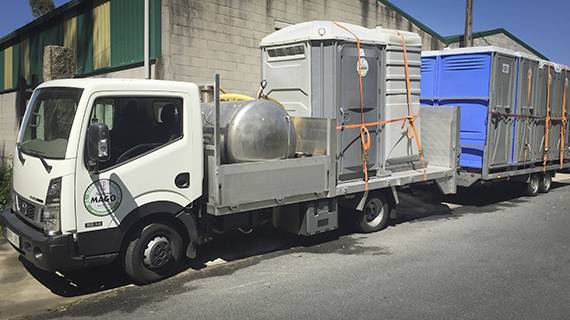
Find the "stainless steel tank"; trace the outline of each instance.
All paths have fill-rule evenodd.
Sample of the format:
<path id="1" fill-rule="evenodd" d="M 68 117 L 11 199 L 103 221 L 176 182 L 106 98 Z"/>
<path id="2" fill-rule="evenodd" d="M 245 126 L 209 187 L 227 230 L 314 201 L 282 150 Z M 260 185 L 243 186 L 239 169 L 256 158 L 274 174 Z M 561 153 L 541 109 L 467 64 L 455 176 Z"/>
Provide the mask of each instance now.
<path id="1" fill-rule="evenodd" d="M 288 114 L 283 108 L 268 100 L 254 100 L 250 101 L 220 102 L 220 119 L 222 150 L 222 162 L 227 163 L 248 162 L 289 158 L 294 156 L 296 147 L 296 135 L 294 126 Z M 213 127 L 215 103 L 202 103 L 203 120 L 205 133 Z"/>

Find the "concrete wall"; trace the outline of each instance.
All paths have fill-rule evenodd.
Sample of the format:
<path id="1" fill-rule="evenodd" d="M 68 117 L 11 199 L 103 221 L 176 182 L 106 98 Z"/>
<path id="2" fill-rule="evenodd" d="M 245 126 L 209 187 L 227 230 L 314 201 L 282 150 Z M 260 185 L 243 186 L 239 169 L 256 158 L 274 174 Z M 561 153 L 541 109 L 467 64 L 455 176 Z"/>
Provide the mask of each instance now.
<path id="1" fill-rule="evenodd" d="M 529 54 L 536 57 L 536 55 L 527 49 L 517 42 L 502 33 L 484 37 L 474 38 L 474 46 L 494 46 L 503 48 L 515 51 L 522 52 Z M 453 43 L 448 46 L 452 48 L 457 48 L 461 45 L 457 42 L 458 43 Z"/>
<path id="2" fill-rule="evenodd" d="M 254 94 L 257 90 L 260 79 L 260 53 L 258 45 L 262 38 L 276 30 L 276 25 L 283 25 L 282 21 L 293 23 L 314 20 L 330 20 L 346 22 L 371 27 L 379 26 L 417 32 L 422 36 L 424 50 L 438 50 L 444 47 L 443 43 L 425 32 L 392 10 L 375 0 L 213 0 L 209 1 L 191 0 L 162 0 L 162 57 L 159 63 L 157 74 L 158 78 L 173 80 L 188 81 L 204 84 L 212 82 L 214 73 L 221 73 L 223 88 L 243 93 Z"/>
<path id="3" fill-rule="evenodd" d="M 117 71 L 107 73 L 93 76 L 95 78 L 117 78 L 140 79 L 144 79 L 145 74 L 144 67 L 137 67 L 133 68 Z M 155 67 L 154 63 L 151 67 L 151 78 L 156 78 L 155 71 Z"/>
<path id="4" fill-rule="evenodd" d="M 18 132 L 18 123 L 16 113 L 16 93 L 14 92 L 0 95 L 0 162 L 4 160 L 12 157 L 15 149 L 15 144 Z"/>

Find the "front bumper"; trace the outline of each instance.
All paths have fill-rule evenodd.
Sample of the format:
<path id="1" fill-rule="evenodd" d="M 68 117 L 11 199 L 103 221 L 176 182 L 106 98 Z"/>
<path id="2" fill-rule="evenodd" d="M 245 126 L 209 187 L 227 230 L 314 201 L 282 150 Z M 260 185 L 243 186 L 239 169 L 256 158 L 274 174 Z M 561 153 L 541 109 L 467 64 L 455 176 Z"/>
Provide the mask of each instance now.
<path id="1" fill-rule="evenodd" d="M 96 265 L 100 265 L 112 262 L 116 256 L 116 254 L 88 257 L 83 256 L 78 253 L 76 244 L 70 234 L 54 236 L 46 236 L 44 233 L 33 228 L 21 220 L 12 212 L 9 207 L 0 213 L 0 224 L 4 227 L 2 231 L 6 238 L 6 227 L 19 236 L 20 240 L 19 247 L 14 247 L 23 257 L 37 267 L 49 271 L 66 271 L 80 269 Z"/>

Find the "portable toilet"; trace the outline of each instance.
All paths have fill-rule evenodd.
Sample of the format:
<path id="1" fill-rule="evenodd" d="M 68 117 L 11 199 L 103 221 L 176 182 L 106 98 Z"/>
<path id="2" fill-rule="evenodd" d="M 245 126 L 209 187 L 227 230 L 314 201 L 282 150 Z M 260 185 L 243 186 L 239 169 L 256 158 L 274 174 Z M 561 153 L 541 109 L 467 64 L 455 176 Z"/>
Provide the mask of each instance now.
<path id="1" fill-rule="evenodd" d="M 480 170 L 483 174 L 533 166 L 542 166 L 545 159 L 547 163 L 557 162 L 567 149 L 567 140 L 563 126 L 564 104 L 568 104 L 565 92 L 568 75 L 563 66 L 525 54 L 495 47 L 472 47 L 422 53 L 422 104 L 435 106 L 454 105 L 460 106 L 461 117 L 460 128 L 460 144 L 461 148 L 460 165 L 465 170 Z"/>
<path id="2" fill-rule="evenodd" d="M 514 164 L 520 166 L 542 162 L 543 158 L 543 148 L 544 126 L 542 119 L 545 113 L 545 104 L 540 102 L 540 96 L 539 91 L 541 81 L 540 72 L 541 63 L 539 59 L 523 53 L 517 53 L 518 58 L 517 77 L 517 83 L 516 112 L 518 116 L 515 119 L 515 135 L 513 153 Z"/>
<path id="3" fill-rule="evenodd" d="M 564 91 L 566 82 L 565 76 L 561 65 L 546 61 L 540 61 L 539 70 L 539 105 L 541 106 L 539 116 L 545 120 L 540 121 L 539 129 L 541 133 L 540 149 L 541 155 L 546 153 L 546 161 L 558 160 L 560 155 L 562 136 L 562 108 Z M 546 116 L 549 115 L 548 127 L 546 127 Z M 546 133 L 548 133 L 548 139 L 546 139 Z"/>
<path id="4" fill-rule="evenodd" d="M 558 157 L 562 156 L 564 161 L 570 160 L 570 146 L 569 141 L 570 129 L 570 125 L 568 121 L 569 107 L 570 107 L 569 98 L 569 83 L 570 79 L 569 70 L 568 66 L 564 65 L 559 65 L 560 72 L 560 76 L 558 84 L 559 88 L 559 95 L 558 100 L 560 104 L 561 108 L 560 112 L 561 118 L 559 122 L 561 130 L 560 141 L 561 141 L 560 146 L 561 149 Z"/>
<path id="5" fill-rule="evenodd" d="M 419 100 L 421 39 L 416 33 L 383 29 L 370 29 L 348 23 L 325 21 L 313 21 L 293 25 L 270 34 L 261 41 L 262 59 L 262 79 L 267 81 L 266 93 L 282 103 L 291 116 L 335 118 L 339 127 L 337 143 L 338 161 L 337 168 L 340 179 L 346 180 L 361 177 L 362 169 L 360 130 L 341 128 L 346 125 L 376 122 L 408 116 L 408 105 L 403 46 L 406 47 L 411 98 L 410 105 L 413 116 L 418 114 Z M 368 127 L 372 137 L 367 161 L 369 174 L 384 174 L 411 166 L 417 166 L 419 155 L 417 146 L 407 138 L 407 126 L 399 123 Z M 361 110 L 358 54 L 359 52 L 363 94 L 363 110 Z M 360 52 L 357 49 L 357 41 L 360 45 Z"/>
<path id="6" fill-rule="evenodd" d="M 514 159 L 513 141 L 515 133 L 515 123 L 517 84 L 517 56 L 515 52 L 495 47 L 474 47 L 470 48 L 448 49 L 441 51 L 422 52 L 422 80 L 421 87 L 422 95 L 421 100 L 423 104 L 437 106 L 451 105 L 460 107 L 460 144 L 461 148 L 460 163 L 461 168 L 484 170 L 495 170 L 513 165 Z"/>

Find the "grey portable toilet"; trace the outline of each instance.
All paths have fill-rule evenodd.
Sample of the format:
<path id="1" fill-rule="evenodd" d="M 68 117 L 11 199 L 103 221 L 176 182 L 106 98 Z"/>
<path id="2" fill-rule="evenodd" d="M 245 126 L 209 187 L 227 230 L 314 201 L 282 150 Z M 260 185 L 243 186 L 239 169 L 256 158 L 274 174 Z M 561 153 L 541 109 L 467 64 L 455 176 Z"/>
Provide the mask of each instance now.
<path id="1" fill-rule="evenodd" d="M 539 116 L 542 118 L 538 126 L 541 138 L 538 150 L 542 156 L 546 149 L 547 161 L 554 161 L 559 159 L 560 143 L 560 137 L 562 126 L 560 121 L 562 110 L 562 91 L 564 82 L 561 77 L 561 66 L 549 61 L 541 60 L 539 66 L 538 89 L 539 87 Z M 548 144 L 545 137 L 546 129 L 546 122 L 544 119 L 547 115 L 549 109 L 551 119 L 548 130 Z"/>
<path id="2" fill-rule="evenodd" d="M 361 124 L 361 116 L 356 38 L 360 40 L 364 107 L 363 120 L 368 123 L 404 117 L 408 115 L 403 43 L 406 47 L 411 85 L 411 113 L 417 116 L 419 107 L 421 37 L 414 33 L 377 28 L 371 29 L 346 23 L 337 23 L 329 21 L 313 21 L 293 25 L 270 34 L 261 41 L 262 57 L 262 79 L 267 81 L 267 94 L 282 103 L 292 116 L 321 117 L 337 120 L 337 125 Z M 368 169 L 371 174 L 383 174 L 417 165 L 419 154 L 415 143 L 407 138 L 407 126 L 399 123 L 369 127 L 373 139 L 368 156 Z M 340 129 L 338 136 L 338 174 L 344 180 L 362 177 L 360 129 Z M 419 121 L 416 121 L 419 135 Z"/>
<path id="3" fill-rule="evenodd" d="M 514 155 L 515 165 L 524 165 L 538 162 L 542 160 L 543 153 L 541 148 L 542 138 L 544 134 L 544 126 L 540 127 L 541 120 L 539 118 L 542 113 L 539 103 L 538 85 L 539 83 L 539 66 L 540 60 L 534 57 L 524 53 L 516 53 L 519 58 L 518 73 L 518 80 L 517 103 L 516 112 L 518 116 L 515 119 L 515 138 Z"/>

